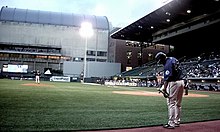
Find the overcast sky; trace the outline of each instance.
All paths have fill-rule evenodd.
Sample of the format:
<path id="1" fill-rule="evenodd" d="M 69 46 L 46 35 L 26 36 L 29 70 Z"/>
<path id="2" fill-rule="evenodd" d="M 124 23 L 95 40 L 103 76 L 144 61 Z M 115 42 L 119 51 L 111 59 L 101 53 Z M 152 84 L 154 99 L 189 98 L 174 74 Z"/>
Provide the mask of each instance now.
<path id="1" fill-rule="evenodd" d="M 111 23 L 112 23 L 113 27 L 123 27 L 128 25 L 146 15 L 165 4 L 165 3 L 170 0 L 0 0 L 0 6 L 7 6 L 12 8 L 16 8 L 29 9 L 47 11 L 75 13 L 78 14 L 85 14 L 101 16 L 106 16 Z"/>

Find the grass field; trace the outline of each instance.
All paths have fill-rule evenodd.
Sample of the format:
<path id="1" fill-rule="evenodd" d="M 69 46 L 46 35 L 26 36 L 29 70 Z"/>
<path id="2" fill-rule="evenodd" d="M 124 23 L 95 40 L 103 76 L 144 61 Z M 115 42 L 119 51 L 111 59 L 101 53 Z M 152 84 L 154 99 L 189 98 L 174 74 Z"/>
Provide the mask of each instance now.
<path id="1" fill-rule="evenodd" d="M 113 93 L 113 91 L 152 91 L 156 92 L 156 88 L 138 87 L 112 87 L 74 83 L 47 82 L 43 82 L 39 85 L 33 86 L 28 84 L 34 84 L 34 81 L 0 79 L 0 131 L 66 131 L 71 130 L 75 131 L 82 130 L 107 129 L 124 128 L 160 125 L 167 122 L 167 110 L 166 101 L 163 96 L 141 96 L 117 94 Z M 209 95 L 209 97 L 184 97 L 182 105 L 182 123 L 199 121 L 220 119 L 220 92 L 189 91 L 189 93 L 195 93 Z"/>

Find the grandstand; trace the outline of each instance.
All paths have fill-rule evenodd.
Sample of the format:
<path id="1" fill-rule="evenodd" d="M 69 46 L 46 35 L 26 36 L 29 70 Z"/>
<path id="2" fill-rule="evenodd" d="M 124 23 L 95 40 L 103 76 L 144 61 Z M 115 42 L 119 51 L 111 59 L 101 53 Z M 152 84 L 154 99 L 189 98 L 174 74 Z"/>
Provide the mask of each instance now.
<path id="1" fill-rule="evenodd" d="M 168 56 L 174 56 L 181 59 L 181 64 L 187 75 L 190 82 L 195 83 L 199 85 L 200 83 L 208 85 L 220 85 L 219 76 L 219 60 L 220 48 L 218 44 L 219 38 L 216 33 L 220 28 L 220 2 L 216 0 L 205 0 L 201 1 L 191 0 L 173 0 L 165 5 L 150 13 L 125 27 L 118 30 L 111 34 L 110 36 L 115 39 L 125 40 L 154 43 L 161 43 L 167 45 L 174 45 L 174 50 L 169 53 Z M 148 77 L 151 75 L 155 75 L 157 71 L 155 65 L 147 66 L 144 65 L 143 67 L 137 67 L 132 70 L 127 72 L 123 72 L 120 76 L 125 77 L 132 77 L 134 76 L 142 78 L 143 72 L 144 70 L 144 77 Z M 203 67 L 203 71 L 196 71 L 202 73 L 198 76 L 191 76 L 195 72 L 191 73 L 190 69 L 195 69 L 194 66 Z M 214 76 L 211 70 L 216 71 Z M 149 72 L 147 72 L 149 68 Z"/>
<path id="2" fill-rule="evenodd" d="M 180 62 L 180 66 L 188 82 L 189 89 L 202 90 L 209 90 L 220 91 L 220 60 L 219 53 L 214 56 L 213 55 L 213 51 L 212 54 L 206 54 L 206 56 L 202 55 L 186 59 L 185 57 L 181 58 L 179 58 Z M 117 75 L 117 79 L 119 80 L 123 80 L 127 81 L 136 80 L 136 83 L 150 81 L 150 83 L 158 81 L 157 80 L 157 74 L 163 71 L 163 66 L 158 64 L 154 61 L 151 62 L 147 63 L 143 66 L 139 67 L 137 67 L 128 71 L 122 72 L 123 73 Z M 153 86 L 157 86 L 157 84 L 155 85 L 150 85 Z M 135 86 L 139 86 L 141 85 L 137 85 Z M 147 86 L 147 83 L 146 85 L 143 86 Z"/>

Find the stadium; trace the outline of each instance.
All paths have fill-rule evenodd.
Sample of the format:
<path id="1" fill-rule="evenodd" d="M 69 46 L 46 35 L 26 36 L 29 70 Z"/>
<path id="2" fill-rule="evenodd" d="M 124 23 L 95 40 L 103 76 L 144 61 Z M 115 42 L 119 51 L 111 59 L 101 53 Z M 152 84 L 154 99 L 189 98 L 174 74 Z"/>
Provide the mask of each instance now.
<path id="1" fill-rule="evenodd" d="M 107 62 L 108 44 L 110 25 L 106 17 L 68 13 L 43 11 L 23 9 L 4 7 L 1 8 L 0 17 L 1 24 L 0 37 L 1 56 L 0 67 L 9 67 L 14 67 L 8 70 L 15 68 L 17 64 L 22 67 L 29 67 L 22 72 L 18 71 L 16 74 L 16 69 L 13 71 L 6 71 L 9 69 L 4 68 L 2 72 L 9 76 L 16 76 L 20 77 L 21 75 L 26 77 L 31 76 L 31 71 L 39 70 L 43 73 L 46 71 L 45 68 L 50 68 L 51 72 L 57 75 L 70 74 L 74 77 L 74 75 L 79 75 L 83 70 L 81 63 L 75 63 L 74 67 L 79 67 L 74 73 L 66 73 L 63 67 L 64 67 L 66 61 L 77 62 L 83 62 L 84 58 L 85 46 L 85 40 L 81 37 L 79 32 L 82 22 L 89 21 L 93 25 L 94 31 L 92 38 L 88 39 L 87 54 L 86 60 L 92 62 Z M 9 73 L 15 73 L 12 75 Z M 30 74 L 24 74 L 29 72 Z"/>
<path id="2" fill-rule="evenodd" d="M 0 65 L 2 69 L 0 83 L 0 131 L 120 131 L 166 131 L 160 126 L 167 121 L 167 110 L 166 101 L 162 94 L 158 93 L 156 88 L 158 87 L 156 79 L 158 73 L 162 71 L 163 67 L 157 64 L 153 58 L 158 50 L 156 47 L 160 44 L 169 47 L 168 56 L 175 56 L 180 60 L 182 68 L 187 76 L 189 87 L 189 94 L 183 96 L 181 125 L 173 131 L 211 131 L 216 132 L 219 130 L 220 110 L 220 98 L 219 94 L 220 88 L 220 48 L 218 44 L 219 40 L 217 33 L 220 25 L 220 4 L 218 0 L 205 0 L 201 1 L 191 0 L 173 0 L 136 21 L 127 26 L 113 32 L 109 23 L 107 17 L 103 17 L 40 11 L 33 10 L 2 7 L 0 14 Z M 117 63 L 109 63 L 109 48 L 111 39 L 123 41 L 125 45 L 128 41 L 137 42 L 139 46 L 134 48 L 140 48 L 147 47 L 151 48 L 152 60 L 138 66 L 127 71 L 120 72 L 121 65 Z M 78 77 L 84 69 L 85 51 L 85 40 L 79 35 L 80 23 L 85 20 L 89 20 L 94 24 L 95 30 L 94 35 L 88 39 L 87 59 L 87 77 L 111 75 L 112 78 L 104 79 L 97 83 L 83 83 L 67 81 L 66 77 Z M 40 69 L 43 73 L 50 71 L 55 75 L 52 79 L 63 81 L 56 81 L 42 80 L 39 85 L 32 80 L 20 80 L 24 76 L 33 78 L 33 70 Z M 46 79 L 52 75 L 44 75 Z M 106 72 L 110 69 L 111 73 Z M 19 78 L 19 80 L 13 78 L 15 77 Z"/>

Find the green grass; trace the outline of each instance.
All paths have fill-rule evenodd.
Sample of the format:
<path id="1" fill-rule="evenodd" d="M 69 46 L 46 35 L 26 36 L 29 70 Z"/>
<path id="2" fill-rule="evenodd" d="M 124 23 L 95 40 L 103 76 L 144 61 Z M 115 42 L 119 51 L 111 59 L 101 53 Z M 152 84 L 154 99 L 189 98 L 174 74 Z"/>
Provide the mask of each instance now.
<path id="1" fill-rule="evenodd" d="M 0 79 L 0 131 L 59 131 L 63 130 L 66 131 L 71 130 L 75 131 L 82 130 L 106 129 L 125 128 L 138 127 L 160 125 L 167 122 L 167 111 L 166 100 L 161 96 L 157 97 L 139 96 L 115 94 L 111 91 L 125 91 L 129 90 L 133 91 L 137 90 L 150 91 L 156 91 L 156 88 L 138 87 L 110 87 L 104 86 L 88 85 L 77 83 L 42 82 L 40 83 L 55 86 L 53 87 L 24 86 L 21 84 L 34 83 L 34 81 Z M 189 91 L 189 93 L 196 93 L 209 95 L 209 98 L 193 98 L 191 97 L 183 98 L 182 108 L 182 122 L 184 123 L 198 121 L 211 120 L 220 119 L 220 93 L 216 92 L 193 91 Z"/>

